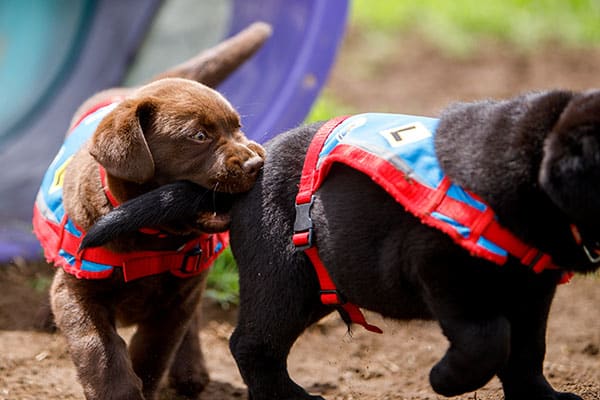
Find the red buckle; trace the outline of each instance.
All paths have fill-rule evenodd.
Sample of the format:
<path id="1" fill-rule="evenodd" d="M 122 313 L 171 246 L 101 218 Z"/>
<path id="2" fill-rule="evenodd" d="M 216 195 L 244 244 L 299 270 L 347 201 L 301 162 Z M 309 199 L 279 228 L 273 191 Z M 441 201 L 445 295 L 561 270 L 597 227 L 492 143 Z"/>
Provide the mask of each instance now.
<path id="1" fill-rule="evenodd" d="M 531 269 L 536 273 L 540 273 L 546 269 L 550 268 L 552 264 L 552 260 L 550 256 L 534 248 L 530 248 L 527 252 L 521 259 L 522 263 L 527 266 Z"/>

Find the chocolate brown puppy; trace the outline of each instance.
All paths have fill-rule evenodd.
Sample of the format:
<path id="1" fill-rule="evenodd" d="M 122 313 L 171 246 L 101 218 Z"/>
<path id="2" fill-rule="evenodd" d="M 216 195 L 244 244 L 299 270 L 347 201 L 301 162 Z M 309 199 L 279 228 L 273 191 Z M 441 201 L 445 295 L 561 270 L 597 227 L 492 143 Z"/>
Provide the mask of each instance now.
<path id="1" fill-rule="evenodd" d="M 264 149 L 244 136 L 238 113 L 224 97 L 201 82 L 216 85 L 259 48 L 270 34 L 268 25 L 258 23 L 197 57 L 160 75 L 152 82 L 138 88 L 116 88 L 95 95 L 77 110 L 64 144 L 45 177 L 34 209 L 34 229 L 44 246 L 47 258 L 58 266 L 51 288 L 51 305 L 57 325 L 64 335 L 87 399 L 154 399 L 161 380 L 167 371 L 171 386 L 181 395 L 196 399 L 208 381 L 198 336 L 197 312 L 208 266 L 227 242 L 227 237 L 218 235 L 229 227 L 229 203 L 220 203 L 221 193 L 235 193 L 250 190 L 263 163 Z M 192 182 L 202 188 L 202 200 L 191 219 L 166 222 L 157 229 L 136 231 L 119 238 L 101 250 L 90 252 L 78 248 L 81 239 L 97 219 L 125 201 L 170 182 L 179 180 Z M 117 324 L 137 324 L 137 329 L 128 347 L 116 330 Z"/>
<path id="2" fill-rule="evenodd" d="M 252 399 L 316 399 L 291 380 L 285 363 L 293 342 L 309 326 L 337 308 L 347 322 L 356 320 L 346 307 L 350 303 L 395 319 L 428 318 L 437 320 L 449 342 L 447 353 L 430 371 L 430 383 L 436 392 L 449 397 L 478 389 L 496 375 L 501 380 L 506 400 L 582 400 L 578 395 L 554 390 L 543 374 L 547 317 L 556 287 L 571 272 L 590 273 L 600 266 L 600 191 L 600 91 L 583 92 L 551 91 L 527 94 L 509 100 L 454 104 L 437 121 L 416 117 L 414 122 L 374 130 L 369 134 L 399 147 L 401 142 L 415 143 L 423 138 L 431 138 L 433 158 L 414 158 L 419 163 L 437 162 L 450 183 L 462 186 L 464 193 L 448 185 L 442 196 L 420 197 L 431 208 L 421 215 L 392 196 L 396 189 L 407 186 L 415 194 L 424 179 L 408 160 L 390 156 L 383 162 L 370 158 L 377 150 L 370 141 L 360 158 L 318 164 L 331 170 L 314 193 L 309 207 L 296 206 L 298 191 L 303 191 L 303 166 L 313 137 L 319 136 L 326 125 L 316 124 L 295 129 L 277 136 L 265 146 L 269 155 L 253 189 L 236 197 L 232 212 L 231 245 L 240 270 L 240 318 L 229 343 Z M 119 215 L 109 215 L 90 230 L 89 243 L 96 245 L 127 232 L 136 208 L 157 204 L 160 197 L 171 193 L 180 205 L 178 218 L 184 218 L 185 207 L 198 192 L 187 184 L 173 183 L 123 205 Z M 323 289 L 311 260 L 298 245 L 310 225 L 313 243 L 337 291 Z M 382 175 L 361 172 L 371 160 L 383 170 L 394 162 L 404 170 L 399 183 L 384 188 L 374 181 Z M 482 239 L 497 241 L 492 231 L 509 240 L 511 249 L 500 262 L 481 249 Z M 370 114 L 347 119 L 351 124 L 340 123 L 332 133 L 346 146 Z M 442 231 L 432 217 L 443 212 L 456 217 L 475 216 L 476 224 Z M 449 211 L 468 197 L 485 213 L 463 208 L 457 215 Z M 323 304 L 321 300 L 334 294 L 342 298 L 342 304 Z M 153 210 L 155 222 L 161 222 L 159 207 Z M 345 148 L 346 153 L 355 155 L 356 147 Z M 486 242 L 486 250 L 501 251 Z M 469 249 L 462 247 L 463 241 L 472 244 Z M 517 256 L 516 247 L 527 250 Z"/>

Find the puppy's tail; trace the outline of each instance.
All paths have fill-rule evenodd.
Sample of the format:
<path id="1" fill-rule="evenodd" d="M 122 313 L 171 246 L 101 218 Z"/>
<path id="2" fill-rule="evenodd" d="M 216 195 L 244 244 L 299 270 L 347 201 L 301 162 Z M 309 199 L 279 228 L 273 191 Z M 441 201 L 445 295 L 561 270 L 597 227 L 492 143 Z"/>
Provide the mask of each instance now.
<path id="1" fill-rule="evenodd" d="M 171 77 L 176 77 L 194 80 L 214 88 L 223 81 L 234 71 L 257 51 L 270 36 L 272 32 L 271 26 L 263 22 L 256 22 L 237 34 L 211 48 L 204 51 L 195 57 L 156 76 L 153 80 Z"/>
<path id="2" fill-rule="evenodd" d="M 86 233 L 79 249 L 101 246 L 125 234 L 131 233 L 145 227 L 156 227 L 176 221 L 183 221 L 193 219 L 199 211 L 224 211 L 215 208 L 227 209 L 231 206 L 230 194 L 213 192 L 187 181 L 181 181 L 165 185 L 125 202 L 107 214 L 100 218 L 96 222 Z"/>

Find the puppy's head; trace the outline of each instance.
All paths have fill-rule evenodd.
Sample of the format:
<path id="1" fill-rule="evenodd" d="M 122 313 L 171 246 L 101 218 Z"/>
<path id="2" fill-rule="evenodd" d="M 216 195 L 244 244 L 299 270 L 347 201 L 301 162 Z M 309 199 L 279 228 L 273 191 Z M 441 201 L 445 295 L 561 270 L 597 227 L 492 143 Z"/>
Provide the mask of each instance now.
<path id="1" fill-rule="evenodd" d="M 240 192 L 248 190 L 254 182 L 258 170 L 262 167 L 264 152 L 261 146 L 247 139 L 241 130 L 240 117 L 227 100 L 216 91 L 193 81 L 169 77 L 143 87 L 116 107 L 100 124 L 92 139 L 90 153 L 110 174 L 123 180 L 139 184 L 151 181 L 159 185 L 178 180 L 188 180 L 206 188 L 229 192 Z"/>
<path id="2" fill-rule="evenodd" d="M 545 140 L 543 160 L 540 168 L 539 181 L 541 186 L 551 199 L 571 220 L 581 231 L 583 238 L 593 243 L 593 247 L 600 249 L 600 91 L 596 90 L 575 95 L 565 108 L 553 129 Z"/>
<path id="3" fill-rule="evenodd" d="M 243 192 L 251 188 L 264 161 L 264 150 L 260 145 L 247 139 L 241 130 L 240 117 L 228 101 L 217 92 L 197 82 L 176 78 L 167 78 L 146 85 L 122 102 L 104 118 L 92 138 L 89 150 L 91 154 L 106 170 L 113 180 L 119 180 L 121 186 L 134 185 L 151 188 L 180 180 L 187 180 L 210 190 L 232 193 Z M 128 200 L 128 196 L 124 196 L 120 201 Z"/>

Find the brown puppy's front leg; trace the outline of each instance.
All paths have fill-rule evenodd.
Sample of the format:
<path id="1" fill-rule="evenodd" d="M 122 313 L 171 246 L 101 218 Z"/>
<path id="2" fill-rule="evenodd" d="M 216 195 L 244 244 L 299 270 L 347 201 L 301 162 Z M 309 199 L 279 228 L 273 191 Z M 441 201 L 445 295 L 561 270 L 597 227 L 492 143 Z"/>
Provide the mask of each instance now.
<path id="1" fill-rule="evenodd" d="M 193 316 L 187 331 L 177 351 L 169 372 L 169 385 L 175 390 L 177 394 L 185 397 L 192 398 L 204 390 L 209 381 L 209 376 L 201 348 L 200 337 L 199 338 L 200 322 L 199 314 L 197 311 Z"/>
<path id="2" fill-rule="evenodd" d="M 147 319 L 138 322 L 137 330 L 130 342 L 129 350 L 134 370 L 143 382 L 143 392 L 146 399 L 150 400 L 154 399 L 161 380 L 190 326 L 191 321 L 201 299 L 203 284 L 206 277 L 206 273 L 197 276 L 184 279 L 173 276 L 164 276 L 165 292 L 171 294 L 168 298 L 162 297 L 153 312 Z M 190 353 L 186 354 L 187 362 L 191 364 L 203 362 L 198 342 L 197 348 L 187 348 Z M 189 390 L 188 398 L 196 398 L 204 386 L 194 382 L 198 391 Z"/>
<path id="3" fill-rule="evenodd" d="M 66 337 L 69 351 L 76 367 L 78 376 L 87 400 L 143 400 L 141 380 L 135 374 L 128 356 L 125 341 L 116 333 L 114 310 L 95 300 L 94 296 L 87 295 L 90 291 L 81 289 L 99 283 L 95 281 L 80 280 L 58 268 L 51 289 L 51 304 L 57 325 Z M 81 295 L 86 292 L 85 296 Z"/>

